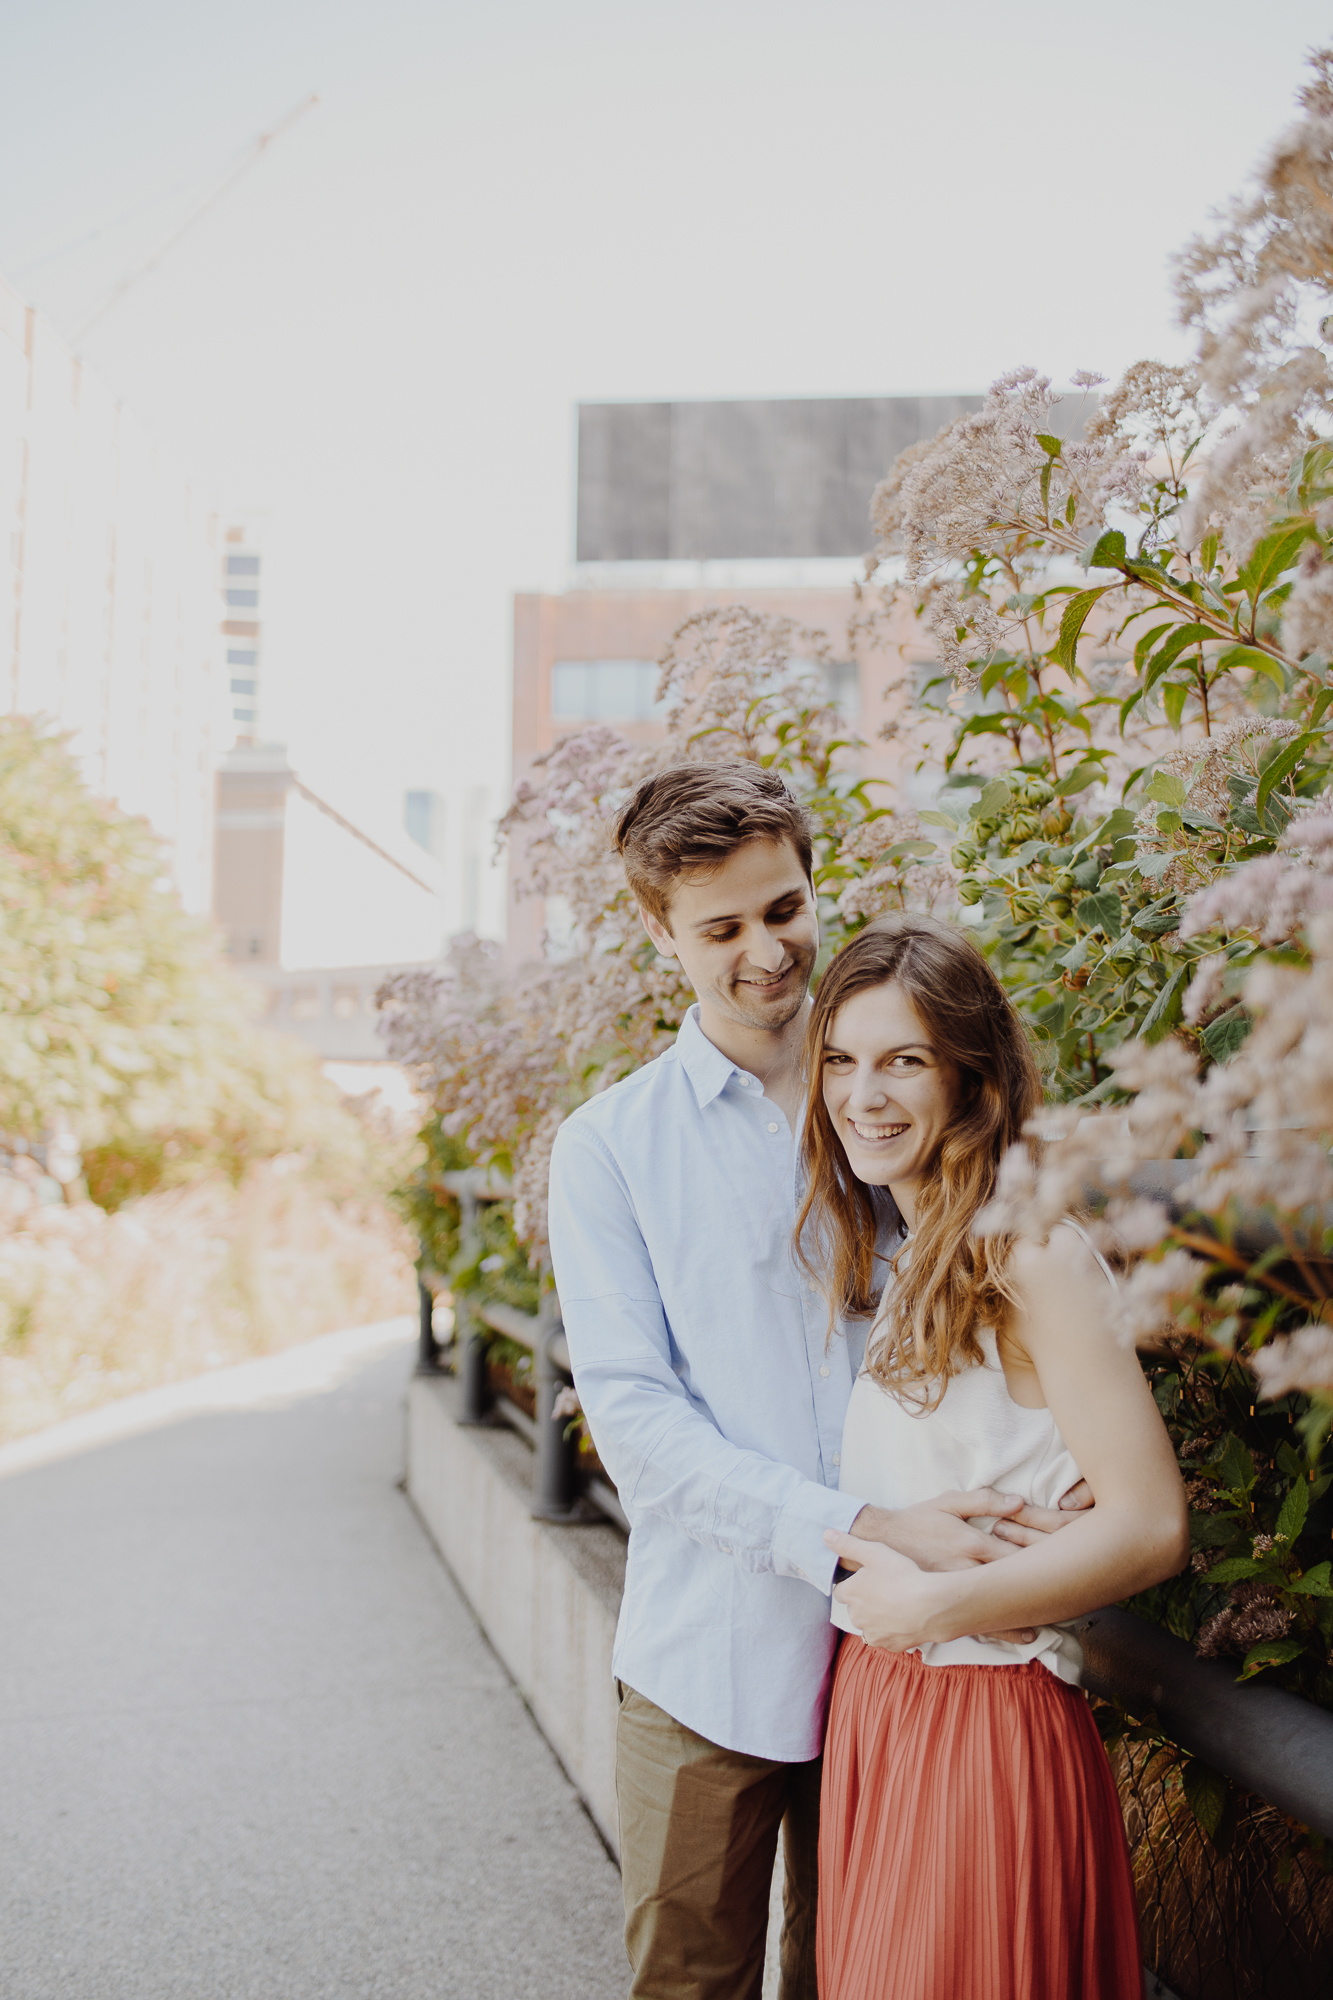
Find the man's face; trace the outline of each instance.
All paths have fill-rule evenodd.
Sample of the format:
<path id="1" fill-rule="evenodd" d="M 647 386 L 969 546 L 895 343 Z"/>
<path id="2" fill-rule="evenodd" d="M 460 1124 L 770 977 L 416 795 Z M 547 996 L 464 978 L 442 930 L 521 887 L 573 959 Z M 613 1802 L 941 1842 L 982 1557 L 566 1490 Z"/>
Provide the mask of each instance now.
<path id="1" fill-rule="evenodd" d="M 645 914 L 643 920 L 652 942 L 664 956 L 677 956 L 707 1016 L 711 1012 L 734 1024 L 772 1032 L 786 1026 L 804 1006 L 819 942 L 815 895 L 792 842 L 758 838 L 738 849 L 720 867 L 686 874 L 675 885 L 667 915 L 669 929 Z"/>

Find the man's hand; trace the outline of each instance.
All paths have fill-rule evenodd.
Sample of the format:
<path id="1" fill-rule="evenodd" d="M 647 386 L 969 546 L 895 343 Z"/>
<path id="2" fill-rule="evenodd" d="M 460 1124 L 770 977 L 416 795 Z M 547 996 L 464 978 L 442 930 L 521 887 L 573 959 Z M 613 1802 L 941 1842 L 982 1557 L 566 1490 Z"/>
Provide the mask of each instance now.
<path id="1" fill-rule="evenodd" d="M 1067 1526 L 1078 1514 L 1095 1506 L 1094 1497 L 1085 1480 L 1081 1479 L 1061 1497 L 1056 1510 L 1026 1504 L 1019 1510 L 997 1521 L 993 1534 L 1013 1546 L 1028 1546 L 1043 1536 Z"/>
<path id="2" fill-rule="evenodd" d="M 997 1545 L 993 1536 L 969 1525 L 969 1519 L 982 1516 L 1018 1517 L 1025 1507 L 1020 1495 L 1004 1495 L 989 1487 L 968 1493 L 953 1491 L 905 1508 L 891 1510 L 866 1506 L 853 1521 L 851 1532 L 857 1539 L 882 1543 L 910 1559 L 922 1571 L 948 1571 L 998 1559 L 1009 1551 Z M 842 1561 L 848 1569 L 860 1566 L 854 1554 L 842 1553 Z"/>
<path id="3" fill-rule="evenodd" d="M 949 1492 L 900 1510 L 865 1507 L 853 1522 L 851 1533 L 862 1541 L 882 1543 L 911 1559 L 923 1571 L 957 1570 L 971 1563 L 995 1561 L 1063 1527 L 1095 1503 L 1086 1481 L 1080 1480 L 1062 1496 L 1057 1509 L 1044 1509 L 988 1487 L 971 1492 Z M 1028 1644 L 1037 1636 L 1034 1628 L 1024 1628 L 981 1636 L 1007 1643 Z M 988 1533 L 968 1526 L 971 1518 L 993 1516 L 996 1526 Z M 842 1567 L 853 1570 L 860 1566 L 854 1553 L 841 1550 Z"/>

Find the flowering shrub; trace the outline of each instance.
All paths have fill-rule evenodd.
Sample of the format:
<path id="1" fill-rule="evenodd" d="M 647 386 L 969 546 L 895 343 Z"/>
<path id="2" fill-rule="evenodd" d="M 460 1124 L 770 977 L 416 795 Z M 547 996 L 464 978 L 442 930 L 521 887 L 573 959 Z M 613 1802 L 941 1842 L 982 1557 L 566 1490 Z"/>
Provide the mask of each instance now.
<path id="1" fill-rule="evenodd" d="M 1333 51 L 1315 57 L 1299 120 L 1215 236 L 1191 244 L 1180 262 L 1181 307 L 1198 336 L 1193 367 L 1140 363 L 1098 401 L 1088 376 L 1064 399 L 1028 367 L 1001 377 L 981 408 L 902 456 L 874 497 L 875 536 L 850 640 L 891 643 L 905 609 L 933 638 L 935 677 L 898 685 L 900 712 L 886 729 L 939 785 L 932 807 L 915 813 L 857 776 L 857 754 L 822 686 L 820 637 L 737 606 L 688 619 L 662 659 L 663 741 L 644 748 L 600 727 L 564 741 L 521 782 L 504 825 L 518 891 L 560 899 L 570 919 L 570 952 L 506 981 L 488 948 L 466 941 L 443 974 L 390 983 L 383 997 L 391 1052 L 418 1067 L 450 1131 L 515 1174 L 517 1234 L 540 1256 L 549 1142 L 570 1108 L 662 1049 L 690 999 L 679 972 L 643 938 L 606 833 L 609 814 L 651 769 L 679 758 L 752 758 L 783 771 L 812 808 L 825 953 L 888 905 L 955 908 L 994 963 L 1039 1045 L 1052 1105 L 1045 1162 L 1011 1161 L 991 1221 L 1040 1235 L 1098 1179 L 1115 1193 L 1099 1226 L 1126 1265 L 1123 1336 L 1139 1344 L 1190 1485 L 1195 1555 L 1188 1573 L 1138 1605 L 1209 1653 L 1333 1706 L 1333 1610 L 1323 1449 L 1333 1415 L 1333 1337 L 1320 1322 L 1333 1282 L 1333 916 L 1333 814 L 1327 807 L 1333 698 L 1333 398 L 1316 322 L 1333 290 Z M 1181 1161 L 1175 1206 L 1134 1193 L 1129 1178 L 1149 1163 Z"/>
<path id="2" fill-rule="evenodd" d="M 236 1186 L 219 1175 L 148 1195 L 109 1214 L 92 1202 L 44 1204 L 30 1174 L 0 1175 L 0 1442 L 120 1396 L 279 1349 L 330 1331 L 409 1312 L 412 1304 L 412 1238 L 378 1198 L 335 1198 L 292 1155 L 254 1164 Z"/>

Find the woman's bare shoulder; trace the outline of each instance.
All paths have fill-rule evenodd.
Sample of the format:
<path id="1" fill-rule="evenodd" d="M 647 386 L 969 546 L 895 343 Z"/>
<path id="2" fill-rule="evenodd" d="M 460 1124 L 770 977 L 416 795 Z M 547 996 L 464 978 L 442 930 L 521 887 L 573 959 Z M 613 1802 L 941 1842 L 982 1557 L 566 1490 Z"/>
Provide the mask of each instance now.
<path id="1" fill-rule="evenodd" d="M 1106 1272 L 1083 1232 L 1076 1227 L 1056 1225 L 1044 1243 L 1021 1238 L 1012 1245 L 1009 1262 L 1009 1274 L 1016 1291 L 1024 1298 L 1045 1293 L 1053 1286 L 1068 1287 L 1100 1286 L 1103 1292 L 1108 1290 Z"/>

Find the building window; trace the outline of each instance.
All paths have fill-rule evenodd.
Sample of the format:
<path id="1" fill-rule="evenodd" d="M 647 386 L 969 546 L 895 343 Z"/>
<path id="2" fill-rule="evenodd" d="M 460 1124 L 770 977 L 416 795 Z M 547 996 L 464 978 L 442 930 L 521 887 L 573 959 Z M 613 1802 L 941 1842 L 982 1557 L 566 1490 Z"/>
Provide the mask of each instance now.
<path id="1" fill-rule="evenodd" d="M 859 668 L 855 661 L 835 661 L 824 665 L 823 674 L 830 699 L 848 722 L 857 722 L 860 710 Z"/>
<path id="2" fill-rule="evenodd" d="M 260 559 L 258 555 L 240 554 L 228 554 L 226 568 L 228 576 L 248 576 L 257 577 L 260 572 Z"/>
<path id="3" fill-rule="evenodd" d="M 253 679 L 246 679 L 232 678 L 230 682 L 230 692 L 234 695 L 242 695 L 251 696 L 255 694 L 256 684 Z"/>
<path id="4" fill-rule="evenodd" d="M 652 662 L 640 660 L 561 661 L 553 664 L 552 711 L 555 717 L 607 722 L 657 719 L 662 713 L 655 699 L 659 668 Z"/>
<path id="5" fill-rule="evenodd" d="M 234 708 L 232 712 L 233 719 L 237 721 L 251 723 L 255 721 L 257 712 L 253 709 Z"/>
<path id="6" fill-rule="evenodd" d="M 333 1013 L 336 1018 L 347 1019 L 355 1017 L 360 1012 L 360 996 L 358 987 L 340 985 L 333 988 Z"/>
<path id="7" fill-rule="evenodd" d="M 225 593 L 225 600 L 228 606 L 240 608 L 250 608 L 257 607 L 259 600 L 258 589 L 228 588 Z"/>
<path id="8" fill-rule="evenodd" d="M 257 663 L 257 651 L 253 648 L 228 648 L 226 656 L 228 666 L 237 666 L 254 667 Z"/>

